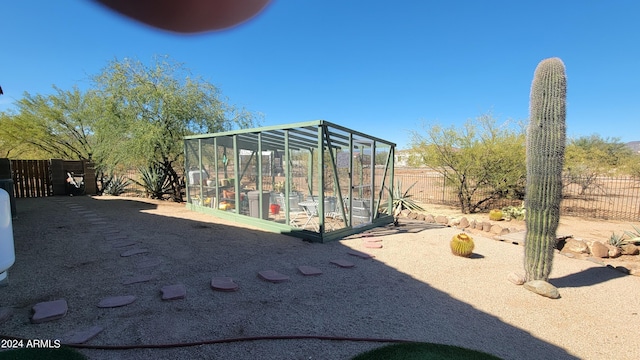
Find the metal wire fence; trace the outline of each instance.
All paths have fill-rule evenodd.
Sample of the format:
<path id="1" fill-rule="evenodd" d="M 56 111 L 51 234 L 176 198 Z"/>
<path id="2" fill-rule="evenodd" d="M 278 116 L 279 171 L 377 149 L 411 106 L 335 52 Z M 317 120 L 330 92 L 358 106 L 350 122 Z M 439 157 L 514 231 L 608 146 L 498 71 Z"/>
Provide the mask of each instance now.
<path id="1" fill-rule="evenodd" d="M 563 176 L 563 199 L 561 203 L 562 214 L 571 216 L 611 220 L 640 221 L 640 179 L 627 176 L 609 177 L 584 178 Z M 460 206 L 456 191 L 453 187 L 447 185 L 442 175 L 435 170 L 423 168 L 395 168 L 395 175 L 396 186 L 400 181 L 404 191 L 415 183 L 409 192 L 413 199 L 421 203 L 430 204 L 446 205 L 456 207 Z M 511 205 L 517 206 L 522 204 L 522 199 L 496 199 L 485 204 L 485 208 L 500 208 Z M 130 193 L 140 195 L 144 194 L 143 187 L 133 183 L 128 188 Z M 130 170 L 124 175 L 130 178 L 136 179 L 140 176 L 136 171 Z M 474 202 L 486 197 L 487 192 L 479 191 L 474 197 Z"/>
<path id="2" fill-rule="evenodd" d="M 561 210 L 564 215 L 610 220 L 640 221 L 640 180 L 629 176 L 585 178 L 563 176 L 563 199 L 561 203 Z M 415 183 L 409 194 L 417 201 L 426 204 L 436 204 L 454 206 L 460 205 L 455 189 L 445 183 L 444 177 L 436 171 L 429 169 L 396 168 L 395 173 L 396 185 L 399 180 L 405 189 Z M 522 199 L 496 199 L 486 204 L 486 208 L 501 208 L 505 206 L 522 204 Z M 486 196 L 487 192 L 479 191 L 474 197 L 475 202 Z"/>

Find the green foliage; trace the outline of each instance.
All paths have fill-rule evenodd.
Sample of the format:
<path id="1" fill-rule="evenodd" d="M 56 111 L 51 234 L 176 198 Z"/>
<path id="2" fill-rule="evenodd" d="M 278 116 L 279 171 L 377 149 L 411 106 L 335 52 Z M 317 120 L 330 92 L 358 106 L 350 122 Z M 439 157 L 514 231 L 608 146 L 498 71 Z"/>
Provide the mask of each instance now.
<path id="1" fill-rule="evenodd" d="M 600 135 L 594 134 L 590 136 L 585 136 L 568 140 L 566 148 L 564 168 L 565 174 L 568 179 L 564 186 L 572 184 L 579 185 L 579 195 L 583 195 L 591 192 L 597 191 L 604 192 L 603 188 L 598 181 L 599 176 L 608 175 L 633 174 L 638 162 L 638 156 L 634 154 L 632 150 L 617 138 L 602 138 Z"/>
<path id="2" fill-rule="evenodd" d="M 125 163 L 131 166 L 148 167 L 152 164 L 160 164 L 166 173 L 174 200 L 181 201 L 182 178 L 184 161 L 183 136 L 199 133 L 209 133 L 249 127 L 253 125 L 256 116 L 242 109 L 229 105 L 215 86 L 191 75 L 182 65 L 171 61 L 167 58 L 157 57 L 152 65 L 148 66 L 138 61 L 127 59 L 120 61 L 112 61 L 94 80 L 97 90 L 104 102 L 102 119 L 97 126 L 100 144 L 96 149 L 96 157 L 107 160 L 111 163 Z"/>
<path id="3" fill-rule="evenodd" d="M 93 77 L 91 87 L 83 93 L 74 87 L 70 92 L 53 87 L 56 92 L 50 95 L 31 95 L 27 93 L 17 104 L 17 111 L 13 113 L 0 113 L 0 155 L 15 158 L 38 158 L 93 159 L 98 173 L 110 173 L 123 168 L 148 167 L 152 164 L 159 164 L 166 170 L 171 186 L 171 193 L 174 200 L 181 201 L 184 168 L 183 137 L 192 134 L 224 131 L 253 126 L 257 119 L 257 115 L 229 104 L 214 85 L 191 75 L 185 67 L 164 57 L 156 57 L 151 65 L 128 59 L 111 61 L 98 75 Z"/>
<path id="4" fill-rule="evenodd" d="M 55 93 L 47 95 L 32 95 L 26 92 L 23 98 L 16 102 L 17 111 L 11 114 L 3 113 L 0 117 L 0 149 L 5 157 L 20 158 L 51 158 L 74 159 L 89 159 L 92 154 L 93 143 L 92 126 L 96 118 L 95 105 L 98 100 L 93 93 L 82 93 L 75 87 L 70 91 L 64 91 L 54 86 Z"/>
<path id="5" fill-rule="evenodd" d="M 564 168 L 568 172 L 578 171 L 578 173 L 587 171 L 599 174 L 605 174 L 628 173 L 628 167 L 634 155 L 633 151 L 625 144 L 621 142 L 619 138 L 602 138 L 599 134 L 594 134 L 589 136 L 584 136 L 573 139 L 569 139 L 567 143 Z M 586 166 L 586 169 L 576 169 L 577 166 Z"/>
<path id="6" fill-rule="evenodd" d="M 417 211 L 425 211 L 422 207 L 411 198 L 413 196 L 409 194 L 410 190 L 417 184 L 415 183 L 413 184 L 405 191 L 402 190 L 402 182 L 398 181 L 392 192 L 386 185 L 385 187 L 389 192 L 389 198 L 391 202 L 391 207 L 393 212 L 394 218 L 394 224 L 398 226 L 398 219 L 400 214 L 402 210 L 407 209 Z M 383 207 L 380 211 L 384 213 L 388 213 L 389 209 L 389 204 L 387 201 L 387 205 Z"/>
<path id="7" fill-rule="evenodd" d="M 147 196 L 153 199 L 163 199 L 164 195 L 171 193 L 172 189 L 171 183 L 168 172 L 161 164 L 154 164 L 146 168 L 139 168 L 140 177 L 140 181 L 131 180 L 143 188 Z"/>
<path id="8" fill-rule="evenodd" d="M 527 170 L 526 200 L 525 202 L 527 215 L 525 249 L 525 268 L 527 280 L 547 280 L 551 271 L 560 213 L 560 202 L 562 198 L 562 174 L 566 134 L 566 83 L 565 66 L 559 58 L 550 58 L 540 62 L 535 71 L 531 89 L 530 112 L 530 121 L 527 133 L 526 166 Z"/>
<path id="9" fill-rule="evenodd" d="M 524 202 L 522 205 L 518 206 L 509 206 L 502 208 L 502 212 L 505 219 L 509 220 L 513 219 L 518 220 L 525 220 L 526 208 L 525 210 Z"/>
<path id="10" fill-rule="evenodd" d="M 449 186 L 454 187 L 459 199 L 461 211 L 465 213 L 475 212 L 487 206 L 493 201 L 500 198 L 512 198 L 519 199 L 523 198 L 526 172 L 525 163 L 525 135 L 522 129 L 514 129 L 509 122 L 498 126 L 492 116 L 490 114 L 481 116 L 474 121 L 468 121 L 463 128 L 445 128 L 435 125 L 428 127 L 424 136 L 416 131 L 412 132 L 411 151 L 415 155 L 411 157 L 410 164 L 414 166 L 426 165 L 441 173 Z"/>
<path id="11" fill-rule="evenodd" d="M 635 231 L 630 231 L 624 230 L 623 234 L 619 235 L 614 232 L 611 236 L 609 240 L 609 244 L 618 247 L 628 244 L 634 244 L 640 242 L 640 229 L 633 225 L 632 226 Z"/>
<path id="12" fill-rule="evenodd" d="M 126 192 L 127 188 L 133 181 L 122 176 L 112 175 L 103 180 L 103 184 L 102 193 L 107 195 L 118 196 Z"/>
<path id="13" fill-rule="evenodd" d="M 611 236 L 609 240 L 609 244 L 616 247 L 620 247 L 626 244 L 627 243 L 624 238 L 624 235 L 619 235 L 614 232 Z"/>

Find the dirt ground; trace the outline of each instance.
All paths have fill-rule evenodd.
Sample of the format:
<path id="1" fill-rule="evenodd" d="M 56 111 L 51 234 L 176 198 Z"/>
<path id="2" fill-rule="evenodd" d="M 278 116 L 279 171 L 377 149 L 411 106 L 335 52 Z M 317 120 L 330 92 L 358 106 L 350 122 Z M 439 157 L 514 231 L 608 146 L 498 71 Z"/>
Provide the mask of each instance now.
<path id="1" fill-rule="evenodd" d="M 640 355 L 636 333 L 640 301 L 636 292 L 640 279 L 592 262 L 555 255 L 552 284 L 558 288 L 562 298 L 553 300 L 535 294 L 509 282 L 506 275 L 522 268 L 523 247 L 475 234 L 476 249 L 472 258 L 452 256 L 448 241 L 461 230 L 447 227 L 425 225 L 419 232 L 374 230 L 371 237 L 355 237 L 324 244 L 314 244 L 187 210 L 183 204 L 116 197 L 77 197 L 18 199 L 19 218 L 14 221 L 16 262 L 9 272 L 10 285 L 0 289 L 0 310 L 8 309 L 11 315 L 0 326 L 2 334 L 31 339 L 65 339 L 78 332 L 97 327 L 103 329 L 80 350 L 91 359 L 303 359 L 342 360 L 379 346 L 390 339 L 443 343 L 484 351 L 506 359 L 639 359 Z M 632 230 L 630 224 L 564 218 L 560 231 L 587 239 L 607 240 L 612 231 Z M 29 321 L 35 303 L 66 299 L 69 309 L 63 318 L 38 324 Z M 236 292 L 213 291 L 210 285 L 213 277 L 232 277 L 240 287 Z M 98 306 L 107 297 L 135 295 L 136 301 L 128 305 L 109 309 Z M 187 290 L 184 299 L 161 300 L 163 287 L 182 284 Z M 258 271 L 275 270 L 290 277 L 283 283 L 270 283 L 259 278 Z M 305 276 L 298 271 L 301 265 L 316 267 L 324 273 L 318 276 Z M 427 208 L 433 214 L 460 216 L 454 209 Z M 333 260 L 347 260 L 355 265 L 349 269 L 334 265 Z M 348 254 L 354 250 L 373 254 L 374 258 L 361 258 Z M 379 241 L 383 248 L 368 248 L 369 240 Z M 131 283 L 131 279 L 152 276 L 148 281 Z M 487 214 L 474 214 L 470 218 L 486 218 Z"/>

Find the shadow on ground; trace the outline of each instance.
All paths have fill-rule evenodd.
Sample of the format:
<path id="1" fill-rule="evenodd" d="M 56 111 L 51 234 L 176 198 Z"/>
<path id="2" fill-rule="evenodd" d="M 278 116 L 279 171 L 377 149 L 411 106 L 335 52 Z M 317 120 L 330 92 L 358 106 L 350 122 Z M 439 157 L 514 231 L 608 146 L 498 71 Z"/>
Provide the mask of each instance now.
<path id="1" fill-rule="evenodd" d="M 86 343 L 90 346 L 176 344 L 215 339 L 236 339 L 245 337 L 297 335 L 341 338 L 396 339 L 450 344 L 491 353 L 506 359 L 576 359 L 563 349 L 552 345 L 423 283 L 376 260 L 347 256 L 348 247 L 341 243 L 313 244 L 291 237 L 233 225 L 203 214 L 190 213 L 181 205 L 175 205 L 173 213 L 157 214 L 155 204 L 126 199 L 96 200 L 89 197 L 18 199 L 18 219 L 14 221 L 16 263 L 10 272 L 10 286 L 0 289 L 0 307 L 13 308 L 13 315 L 2 326 L 2 334 L 30 338 L 53 339 L 78 329 L 100 326 L 105 330 Z M 374 341 L 298 340 L 246 341 L 202 346 L 155 349 L 107 350 L 83 349 L 83 353 L 94 359 L 219 358 L 260 359 L 346 359 L 384 344 Z M 29 323 L 31 309 L 37 302 L 66 298 L 70 309 L 64 318 L 37 325 Z M 105 296 L 134 294 L 138 299 L 131 305 L 110 309 L 97 308 L 96 304 Z M 239 285 L 241 290 L 231 293 L 213 292 L 209 285 L 212 276 L 231 276 Z M 178 283 L 186 285 L 186 299 L 167 301 L 160 300 L 159 287 Z M 256 276 L 257 271 L 272 269 L 291 277 L 289 281 L 277 284 L 265 282 Z M 114 247 L 114 241 L 135 241 L 131 246 L 147 249 L 149 253 L 126 257 L 120 256 L 124 249 Z M 577 278 L 554 279 L 555 286 L 586 286 L 594 274 L 585 274 Z M 143 274 L 154 275 L 156 280 L 123 286 L 123 279 Z M 296 270 L 299 265 L 315 266 L 323 271 L 321 276 L 305 277 Z M 356 267 L 345 270 L 328 262 L 339 257 L 353 262 Z M 616 276 L 613 271 L 601 276 Z"/>

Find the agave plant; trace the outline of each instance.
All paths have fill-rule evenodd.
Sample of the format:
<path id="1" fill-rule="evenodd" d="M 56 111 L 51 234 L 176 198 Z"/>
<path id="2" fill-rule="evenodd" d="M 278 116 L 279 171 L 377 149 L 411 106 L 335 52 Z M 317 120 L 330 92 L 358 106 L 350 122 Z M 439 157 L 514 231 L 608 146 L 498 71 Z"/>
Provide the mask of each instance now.
<path id="1" fill-rule="evenodd" d="M 103 181 L 103 186 L 102 193 L 107 195 L 118 196 L 126 192 L 126 188 L 131 184 L 131 180 L 122 176 L 112 175 Z"/>
<path id="2" fill-rule="evenodd" d="M 635 232 L 629 231 L 624 231 L 625 235 L 629 237 L 630 238 L 626 241 L 630 243 L 635 243 L 640 242 L 640 228 L 635 227 L 637 226 L 632 225 L 632 228 L 633 226 Z"/>
<path id="3" fill-rule="evenodd" d="M 171 183 L 167 172 L 160 164 L 154 164 L 146 168 L 139 168 L 140 177 L 140 181 L 132 180 L 144 189 L 147 196 L 153 199 L 162 199 L 164 194 L 171 194 Z"/>
<path id="4" fill-rule="evenodd" d="M 400 213 L 405 209 L 413 210 L 418 211 L 424 211 L 424 209 L 419 205 L 411 198 L 413 196 L 409 194 L 409 191 L 415 186 L 417 182 L 415 182 L 405 191 L 402 190 L 402 182 L 398 181 L 396 186 L 392 191 L 386 187 L 385 187 L 389 192 L 389 197 L 392 204 L 393 213 L 394 219 L 394 225 L 398 226 L 398 221 Z M 388 204 L 380 211 L 387 213 L 389 208 Z"/>

